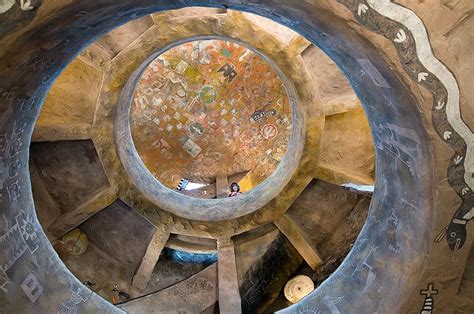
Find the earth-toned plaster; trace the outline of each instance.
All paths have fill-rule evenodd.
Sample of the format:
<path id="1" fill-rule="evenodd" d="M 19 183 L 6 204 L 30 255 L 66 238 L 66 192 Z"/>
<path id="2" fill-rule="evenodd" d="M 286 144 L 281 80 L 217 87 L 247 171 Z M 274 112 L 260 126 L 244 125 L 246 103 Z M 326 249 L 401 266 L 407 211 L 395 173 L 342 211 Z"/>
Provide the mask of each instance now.
<path id="1" fill-rule="evenodd" d="M 414 283 L 421 277 L 420 271 L 430 251 L 432 226 L 437 218 L 434 214 L 453 206 L 458 197 L 450 190 L 434 192 L 433 185 L 444 184 L 446 172 L 441 179 L 439 168 L 447 162 L 437 159 L 446 156 L 444 144 L 433 137 L 427 105 L 420 96 L 424 92 L 416 92 L 416 85 L 408 80 L 398 64 L 391 70 L 383 59 L 388 58 L 390 64 L 397 64 L 395 56 L 389 48 L 381 58 L 377 52 L 387 45 L 387 40 L 374 39 L 374 47 L 368 38 L 375 39 L 365 31 L 361 31 L 357 23 L 340 7 L 335 8 L 325 3 L 312 4 L 295 2 L 294 7 L 278 6 L 279 2 L 272 2 L 273 8 L 269 10 L 263 3 L 253 4 L 249 9 L 276 19 L 300 31 L 326 49 L 348 75 L 359 70 L 366 70 L 369 77 L 350 77 L 351 83 L 358 86 L 357 91 L 363 102 L 371 122 L 377 146 L 378 160 L 382 165 L 377 168 L 377 179 L 382 185 L 377 187 L 367 224 L 349 256 L 335 274 L 301 304 L 302 309 L 314 311 L 329 308 L 374 311 L 399 310 L 403 304 L 407 304 L 408 294 L 413 295 L 416 288 Z M 18 175 L 5 181 L 8 200 L 2 200 L 2 208 L 6 208 L 11 202 L 24 208 L 32 213 L 30 194 L 26 169 L 22 168 Z M 37 98 L 28 98 L 27 87 L 36 88 L 42 83 L 38 78 L 20 90 L 15 90 L 9 99 L 4 100 L 7 116 L 12 117 L 11 108 L 24 109 L 22 118 L 34 119 L 29 112 Z M 28 134 L 8 139 L 9 146 L 6 162 L 17 155 L 21 146 L 28 141 Z M 101 3 L 87 3 L 89 11 L 87 19 L 79 11 L 67 12 L 66 16 L 88 22 L 94 15 L 94 5 L 104 5 Z M 382 92 L 385 85 L 365 61 L 356 66 L 357 59 L 361 60 L 369 55 L 372 65 L 395 92 L 391 94 Z M 12 63 L 22 64 L 13 52 L 14 48 L 33 47 L 25 41 L 19 41 L 6 54 Z M 1 87 L 9 91 L 22 80 L 14 75 L 6 75 Z M 95 296 L 81 298 L 81 306 L 95 307 L 99 303 L 108 306 Z M 58 291 L 56 279 L 56 287 L 43 287 L 41 303 L 47 298 L 52 300 L 52 291 Z M 39 230 L 42 252 L 35 253 L 40 257 L 52 251 Z M 27 275 L 28 283 L 49 282 L 35 271 L 38 278 Z M 405 152 L 411 148 L 416 148 L 416 154 L 398 154 L 388 148 L 398 148 Z M 3 126 L 9 135 L 14 128 L 13 120 Z M 328 43 L 328 38 L 340 40 L 338 49 Z M 382 100 L 383 96 L 388 96 L 387 102 L 391 104 L 384 107 L 376 100 Z M 76 298 L 81 286 L 71 286 L 71 292 Z M 398 245 L 400 250 L 395 253 L 389 249 L 389 243 Z M 391 231 L 392 238 L 388 239 L 376 236 Z M 23 295 L 17 287 L 15 293 L 8 293 L 20 299 Z M 374 280 L 367 285 L 367 273 L 369 269 Z M 14 217 L 7 211 L 5 219 L 13 223 Z M 348 32 L 338 15 L 352 27 Z M 17 73 L 6 65 L 5 70 L 7 74 Z M 55 69 L 52 65 L 44 69 L 46 74 Z M 330 16 L 334 29 L 326 27 Z M 36 259 L 41 267 L 45 265 L 46 260 Z M 396 220 L 390 217 L 395 209 L 398 215 Z M 26 53 L 36 53 L 35 49 L 25 49 Z M 69 273 L 63 270 L 64 277 L 71 278 Z M 373 299 L 381 300 L 377 304 L 371 303 Z M 388 166 L 382 163 L 396 160 Z M 20 283 L 21 279 L 16 278 L 12 281 Z M 431 159 L 429 152 L 436 154 Z M 377 40 L 384 41 L 377 46 Z M 319 26 L 318 34 L 314 26 Z M 31 34 L 27 39 L 33 41 Z"/>
<path id="2" fill-rule="evenodd" d="M 270 66 L 251 50 L 235 42 L 216 39 L 203 40 L 197 39 L 174 47 L 160 54 L 145 70 L 136 85 L 131 106 L 130 119 L 133 141 L 138 153 L 146 166 L 159 181 L 169 188 L 175 189 L 183 178 L 203 184 L 209 184 L 215 181 L 217 177 L 228 177 L 240 173 L 244 173 L 258 167 L 259 179 L 252 182 L 255 186 L 267 178 L 276 168 L 285 153 L 291 129 L 291 116 L 289 102 L 284 85 Z"/>

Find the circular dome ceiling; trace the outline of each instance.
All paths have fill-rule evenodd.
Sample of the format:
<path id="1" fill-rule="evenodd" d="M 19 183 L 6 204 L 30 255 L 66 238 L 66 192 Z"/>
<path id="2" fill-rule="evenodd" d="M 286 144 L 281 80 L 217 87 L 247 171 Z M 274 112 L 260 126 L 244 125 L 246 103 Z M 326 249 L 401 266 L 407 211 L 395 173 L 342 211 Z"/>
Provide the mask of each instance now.
<path id="1" fill-rule="evenodd" d="M 202 221 L 228 220 L 248 214 L 263 207 L 280 193 L 290 180 L 299 164 L 305 141 L 305 115 L 294 86 L 282 71 L 268 57 L 244 44 L 228 38 L 211 36 L 207 37 L 194 37 L 169 45 L 149 56 L 130 76 L 120 93 L 115 119 L 115 139 L 120 160 L 130 180 L 143 196 L 161 209 L 185 218 Z M 195 180 L 207 185 L 202 189 L 213 189 L 216 197 L 194 193 L 199 190 L 175 192 L 179 183 Z M 232 182 L 238 182 L 243 193 L 237 197 L 228 197 Z"/>
<path id="2" fill-rule="evenodd" d="M 280 163 L 287 148 L 292 126 L 290 102 L 285 86 L 271 64 L 249 48 L 235 42 L 216 38 L 211 39 L 201 39 L 179 44 L 163 52 L 149 64 L 140 77 L 135 88 L 130 111 L 130 127 L 134 144 L 138 154 L 149 171 L 165 186 L 175 189 L 183 179 L 202 184 L 213 184 L 218 176 L 241 182 L 243 192 L 259 184 L 272 174 Z"/>

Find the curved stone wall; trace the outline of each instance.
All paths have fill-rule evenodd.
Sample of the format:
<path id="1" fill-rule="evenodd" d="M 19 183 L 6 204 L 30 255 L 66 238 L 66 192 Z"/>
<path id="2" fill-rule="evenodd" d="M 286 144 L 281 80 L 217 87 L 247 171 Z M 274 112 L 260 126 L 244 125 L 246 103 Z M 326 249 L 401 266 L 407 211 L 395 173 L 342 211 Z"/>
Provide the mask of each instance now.
<path id="1" fill-rule="evenodd" d="M 48 312 L 55 311 L 114 312 L 119 310 L 103 300 L 81 284 L 65 269 L 43 233 L 35 216 L 27 165 L 29 145 L 34 122 L 51 82 L 81 48 L 100 34 L 125 21 L 154 11 L 191 5 L 216 6 L 253 12 L 275 20 L 296 30 L 322 49 L 333 59 L 347 76 L 363 104 L 370 122 L 377 151 L 377 185 L 366 224 L 352 250 L 340 268 L 315 291 L 302 301 L 285 311 L 333 312 L 396 312 L 419 311 L 424 305 L 419 293 L 432 295 L 440 280 L 430 263 L 453 268 L 467 254 L 465 240 L 458 241 L 459 233 L 452 234 L 453 224 L 464 221 L 462 232 L 469 228 L 472 194 L 469 177 L 471 166 L 471 135 L 461 121 L 455 79 L 431 53 L 424 26 L 417 16 L 406 8 L 387 1 L 351 1 L 310 3 L 296 1 L 289 6 L 287 1 L 174 1 L 123 1 L 116 3 L 95 0 L 71 4 L 64 1 L 24 4 L 13 10 L 39 10 L 35 15 L 26 15 L 30 20 L 21 20 L 22 29 L 16 24 L 18 17 L 7 12 L 9 33 L 2 38 L 0 88 L 3 92 L 1 106 L 1 146 L 3 169 L 8 169 L 8 177 L 4 178 L 0 208 L 4 219 L 0 225 L 0 240 L 2 264 L 0 275 L 0 303 L 4 312 Z M 433 245 L 433 240 L 446 223 L 445 216 L 457 212 L 448 229 L 448 243 L 459 261 L 453 264 L 448 246 Z M 454 293 L 449 288 L 436 290 L 438 300 L 448 300 Z M 383 34 L 388 40 L 367 30 L 365 25 Z M 451 145 L 457 154 L 452 156 Z M 449 181 L 446 174 L 449 166 Z M 436 129 L 442 137 L 435 135 Z"/>

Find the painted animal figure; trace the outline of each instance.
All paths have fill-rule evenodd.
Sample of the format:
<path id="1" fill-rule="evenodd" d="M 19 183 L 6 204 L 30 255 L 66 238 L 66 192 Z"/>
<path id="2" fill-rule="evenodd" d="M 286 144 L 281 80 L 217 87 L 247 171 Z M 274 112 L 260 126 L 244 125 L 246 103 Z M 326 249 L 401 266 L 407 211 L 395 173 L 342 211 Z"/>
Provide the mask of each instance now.
<path id="1" fill-rule="evenodd" d="M 440 242 L 445 236 L 449 247 L 453 252 L 453 254 L 463 247 L 466 240 L 467 234 L 467 226 L 468 222 L 474 218 L 474 207 L 468 208 L 470 207 L 462 207 L 456 212 L 451 221 L 450 224 L 443 229 L 435 240 L 435 242 Z"/>

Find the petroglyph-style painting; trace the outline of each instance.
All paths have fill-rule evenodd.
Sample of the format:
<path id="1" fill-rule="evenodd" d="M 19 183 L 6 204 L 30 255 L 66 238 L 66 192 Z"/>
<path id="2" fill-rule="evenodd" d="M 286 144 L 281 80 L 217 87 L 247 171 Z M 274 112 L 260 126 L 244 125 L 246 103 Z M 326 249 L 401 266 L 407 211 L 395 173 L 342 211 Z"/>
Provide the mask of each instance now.
<path id="1" fill-rule="evenodd" d="M 131 109 L 130 120 L 133 140 L 137 150 L 144 163 L 157 179 L 169 188 L 175 189 L 182 178 L 205 184 L 213 183 L 216 177 L 252 172 L 252 186 L 259 184 L 273 172 L 281 160 L 286 150 L 291 130 L 291 112 L 289 100 L 284 85 L 270 64 L 252 50 L 233 42 L 215 39 L 193 41 L 176 46 L 166 51 L 155 59 L 143 73 L 135 89 Z"/>
<path id="2" fill-rule="evenodd" d="M 463 247 L 466 241 L 468 224 L 474 216 L 474 134 L 463 119 L 460 109 L 460 93 L 458 83 L 449 69 L 438 59 L 433 54 L 425 26 L 416 14 L 408 9 L 390 1 L 382 0 L 354 1 L 338 0 L 351 10 L 361 23 L 391 39 L 399 51 L 399 55 L 407 71 L 415 81 L 427 88 L 433 94 L 433 105 L 432 114 L 433 124 L 438 134 L 455 152 L 451 160 L 447 173 L 449 183 L 461 199 L 461 204 L 454 213 L 451 220 L 439 233 L 434 242 L 440 242 L 445 238 L 449 248 L 455 253 Z M 381 87 L 386 87 L 377 74 L 372 73 L 371 77 L 375 85 Z M 366 61 L 361 64 L 366 73 L 372 72 Z M 379 28 L 382 23 L 386 23 L 385 28 Z M 416 60 L 416 62 L 409 62 L 405 60 Z"/>

